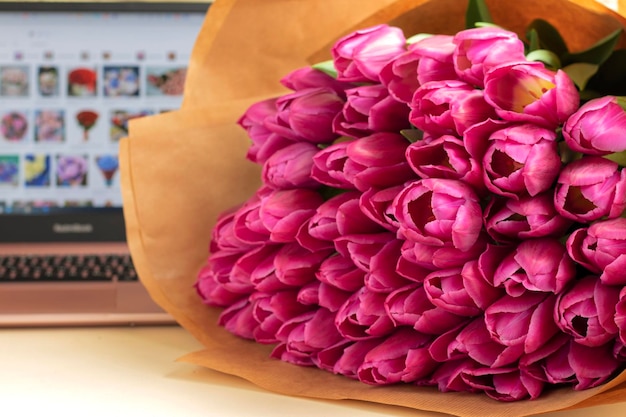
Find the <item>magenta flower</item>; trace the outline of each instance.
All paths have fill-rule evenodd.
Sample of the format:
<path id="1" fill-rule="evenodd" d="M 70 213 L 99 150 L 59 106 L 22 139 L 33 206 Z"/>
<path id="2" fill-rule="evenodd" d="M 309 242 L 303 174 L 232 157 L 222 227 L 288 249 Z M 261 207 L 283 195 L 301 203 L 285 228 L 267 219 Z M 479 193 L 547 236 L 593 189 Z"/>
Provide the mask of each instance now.
<path id="1" fill-rule="evenodd" d="M 332 249 L 323 250 L 315 252 L 310 251 L 293 242 L 283 245 L 276 254 L 274 260 L 275 273 L 278 280 L 288 286 L 299 287 L 308 283 L 315 279 L 315 274 L 322 262 L 333 253 Z"/>
<path id="2" fill-rule="evenodd" d="M 411 128 L 408 120 L 409 108 L 406 104 L 398 101 L 390 95 L 386 87 L 380 84 L 355 87 L 346 91 L 347 99 L 342 111 L 338 113 L 333 122 L 334 130 L 337 134 L 355 138 L 363 137 L 376 132 L 398 132 L 403 129 Z"/>
<path id="3" fill-rule="evenodd" d="M 253 306 L 248 299 L 244 298 L 234 303 L 220 312 L 218 319 L 218 324 L 224 327 L 229 332 L 241 338 L 253 340 L 254 338 L 254 333 L 258 325 L 258 324 L 253 315 Z"/>
<path id="4" fill-rule="evenodd" d="M 478 194 L 482 194 L 485 188 L 483 178 L 483 173 L 481 164 L 469 155 L 462 140 L 450 135 L 444 135 L 436 139 L 428 141 L 418 141 L 411 144 L 406 151 L 406 159 L 413 170 L 422 178 L 435 178 L 456 179 L 464 182 L 474 187 Z"/>
<path id="5" fill-rule="evenodd" d="M 403 246 L 402 253 L 402 259 L 408 262 L 409 266 L 417 271 L 402 276 L 415 277 L 410 279 L 417 281 L 423 281 L 425 277 L 424 270 L 434 271 L 434 270 L 460 267 L 467 262 L 478 258 L 483 251 L 487 242 L 485 236 L 481 234 L 478 241 L 469 250 L 462 250 L 451 245 L 436 245 L 406 240 Z"/>
<path id="6" fill-rule="evenodd" d="M 567 241 L 567 250 L 572 259 L 594 273 L 599 274 L 602 282 L 609 285 L 626 285 L 626 277 L 624 273 L 626 266 L 626 218 L 619 217 L 615 219 L 603 220 L 592 223 L 588 228 L 579 228 L 570 235 Z"/>
<path id="7" fill-rule="evenodd" d="M 510 242 L 518 240 L 545 237 L 561 237 L 573 222 L 558 214 L 554 206 L 552 193 L 550 191 L 534 196 L 523 196 L 518 199 L 506 198 L 492 198 L 484 210 L 486 232 L 495 240 L 501 242 Z"/>
<path id="8" fill-rule="evenodd" d="M 565 246 L 555 238 L 538 238 L 521 241 L 501 262 L 494 274 L 493 280 L 494 286 L 503 286 L 509 295 L 514 297 L 521 295 L 528 290 L 552 293 L 559 293 L 576 277 L 576 268 L 575 264 L 568 255 Z"/>
<path id="9" fill-rule="evenodd" d="M 457 326 L 466 320 L 466 318 L 455 314 L 435 305 L 430 301 L 422 284 L 418 283 L 413 283 L 399 288 L 388 295 L 385 301 L 385 306 L 388 316 L 392 319 L 395 326 L 409 326 L 422 333 L 434 335 L 439 335 Z"/>
<path id="10" fill-rule="evenodd" d="M 559 173 L 561 162 L 555 132 L 538 126 L 527 124 L 510 126 L 491 134 L 483 159 L 485 185 L 491 192 L 508 197 L 515 198 L 527 194 L 533 196 L 550 189 Z"/>
<path id="11" fill-rule="evenodd" d="M 355 86 L 354 84 L 346 82 L 339 81 L 327 74 L 311 67 L 302 67 L 289 73 L 280 80 L 280 83 L 284 86 L 294 91 L 298 91 L 311 88 L 324 87 L 330 88 L 343 97 L 344 91 Z"/>
<path id="12" fill-rule="evenodd" d="M 427 276 L 424 282 L 424 288 L 427 296 L 434 305 L 457 315 L 470 317 L 479 315 L 502 295 L 502 290 L 492 287 L 483 276 L 478 260 L 468 261 L 462 268 L 444 269 L 432 272 Z"/>
<path id="13" fill-rule="evenodd" d="M 495 111 L 491 105 L 487 103 L 482 90 L 475 89 L 467 83 L 457 80 L 446 80 L 444 81 L 434 81 L 423 84 L 416 91 L 410 104 L 411 110 L 408 118 L 414 126 L 434 136 L 447 135 L 461 137 L 467 128 L 488 118 L 495 117 Z"/>
<path id="14" fill-rule="evenodd" d="M 387 337 L 378 345 L 374 347 L 365 355 L 364 360 L 357 372 L 358 377 L 361 382 L 372 385 L 386 385 L 400 382 L 413 383 L 427 377 L 437 367 L 438 363 L 432 359 L 428 351 L 428 347 L 431 337 L 407 328 L 402 328 Z"/>
<path id="15" fill-rule="evenodd" d="M 573 336 L 575 342 L 582 345 L 594 347 L 602 345 L 615 338 L 619 330 L 614 320 L 616 305 L 619 300 L 620 287 L 609 286 L 604 284 L 595 276 L 588 276 L 579 280 L 570 288 L 558 296 L 554 317 L 560 329 L 564 332 Z"/>
<path id="16" fill-rule="evenodd" d="M 480 27 L 461 31 L 454 35 L 453 42 L 456 46 L 453 56 L 454 67 L 459 78 L 466 82 L 481 88 L 484 86 L 484 77 L 488 70 L 499 64 L 525 60 L 524 44 L 515 33 L 496 27 Z"/>
<path id="17" fill-rule="evenodd" d="M 549 129 L 553 129 L 563 123 L 579 108 L 579 94 L 575 85 L 565 72 L 558 70 L 556 73 L 545 68 L 542 63 L 524 61 L 504 64 L 494 67 L 485 74 L 485 100 L 495 107 L 497 113 L 502 119 L 514 122 L 526 122 L 543 126 Z"/>
<path id="18" fill-rule="evenodd" d="M 342 306 L 353 293 L 342 290 L 332 285 L 316 280 L 314 280 L 300 288 L 297 299 L 301 304 L 311 306 L 320 306 L 332 312 L 337 312 L 341 306 Z"/>
<path id="19" fill-rule="evenodd" d="M 265 126 L 272 132 L 289 139 L 296 141 L 307 141 L 313 143 L 329 143 L 335 140 L 338 136 L 332 129 L 332 121 L 341 110 L 344 104 L 344 99 L 333 90 L 329 88 L 320 87 L 301 90 L 283 96 L 277 99 L 276 104 L 277 111 L 276 116 L 265 118 Z"/>
<path id="20" fill-rule="evenodd" d="M 363 213 L 372 220 L 384 228 L 393 232 L 397 232 L 398 226 L 392 213 L 392 203 L 398 193 L 404 188 L 403 185 L 397 185 L 388 188 L 380 189 L 371 188 L 361 194 L 360 201 L 360 207 Z"/>
<path id="21" fill-rule="evenodd" d="M 274 262 L 276 255 L 283 245 L 275 244 L 266 244 L 245 253 L 240 256 L 235 265 L 231 278 L 234 282 L 238 282 L 244 285 L 248 282 L 254 286 L 254 290 L 269 293 L 278 291 L 288 289 L 288 285 L 279 281 L 276 275 L 276 268 Z"/>
<path id="22" fill-rule="evenodd" d="M 311 170 L 311 177 L 322 184 L 332 187 L 342 189 L 355 189 L 355 186 L 350 181 L 346 175 L 345 170 L 345 165 L 348 158 L 347 153 L 347 148 L 350 143 L 349 141 L 341 141 L 333 144 L 319 151 L 313 158 L 313 166 Z"/>
<path id="23" fill-rule="evenodd" d="M 252 142 L 247 152 L 246 157 L 253 162 L 262 164 L 272 155 L 278 150 L 293 143 L 293 141 L 277 134 L 268 129 L 265 125 L 265 120 L 275 117 L 277 113 L 276 104 L 277 98 L 272 98 L 257 102 L 251 105 L 239 119 L 238 124 L 245 130 Z"/>
<path id="24" fill-rule="evenodd" d="M 347 146 L 346 150 L 348 158 L 344 166 L 344 174 L 357 189 L 363 192 L 371 188 L 381 189 L 401 184 L 417 177 L 406 161 L 404 155 L 409 142 L 399 134 L 395 133 L 381 132 L 350 142 Z"/>
<path id="25" fill-rule="evenodd" d="M 289 190 L 277 190 L 270 193 L 262 200 L 259 209 L 259 217 L 262 224 L 270 233 L 270 240 L 274 242 L 290 242 L 295 241 L 298 230 L 303 224 L 307 222 L 314 213 L 317 208 L 323 201 L 321 195 L 315 191 L 307 189 L 291 189 Z"/>
<path id="26" fill-rule="evenodd" d="M 509 346 L 523 345 L 525 353 L 534 352 L 560 331 L 554 322 L 553 315 L 556 299 L 555 294 L 528 291 L 518 296 L 514 297 L 506 295 L 496 301 L 486 309 L 484 316 L 486 326 L 493 339 L 502 345 Z M 516 323 L 512 327 L 511 323 Z"/>
<path id="27" fill-rule="evenodd" d="M 331 51 L 335 68 L 338 73 L 337 79 L 341 81 L 360 82 L 378 82 L 378 75 L 383 67 L 391 60 L 405 51 L 406 38 L 400 28 L 383 25 L 379 25 L 368 28 L 358 30 L 343 37 L 336 42 Z"/>
<path id="28" fill-rule="evenodd" d="M 269 238 L 270 232 L 262 220 L 260 213 L 261 205 L 266 198 L 273 192 L 269 187 L 261 187 L 242 205 L 235 211 L 233 218 L 233 233 L 236 239 L 250 245 L 264 244 Z"/>
<path id="29" fill-rule="evenodd" d="M 394 98 L 403 103 L 410 104 L 414 93 L 421 84 L 431 81 L 437 81 L 455 79 L 456 75 L 452 62 L 452 53 L 454 49 L 451 36 L 445 35 L 433 35 L 409 45 L 406 52 L 398 56 L 381 69 L 380 80 Z"/>
<path id="30" fill-rule="evenodd" d="M 386 312 L 385 307 L 385 302 L 386 294 L 373 292 L 362 286 L 361 289 L 353 293 L 336 314 L 335 321 L 335 325 L 341 335 L 347 339 L 356 341 L 361 340 L 381 337 L 390 334 L 394 328 L 394 324 Z"/>
<path id="31" fill-rule="evenodd" d="M 241 291 L 235 287 L 229 287 L 229 276 L 233 266 L 239 254 L 230 252 L 227 256 L 221 256 L 225 253 L 220 253 L 221 262 L 217 262 L 217 255 L 213 255 L 209 258 L 209 262 L 200 269 L 194 287 L 197 293 L 204 304 L 221 307 L 226 307 L 247 296 L 251 289 L 248 286 L 246 290 Z"/>
<path id="32" fill-rule="evenodd" d="M 283 324 L 277 333 L 277 339 L 282 342 L 275 347 L 271 354 L 272 357 L 288 362 L 300 365 L 313 365 L 313 358 L 316 353 L 339 342 L 342 338 L 333 325 L 334 314 L 326 309 L 318 308 L 317 310 L 305 313 L 288 321 Z"/>
<path id="33" fill-rule="evenodd" d="M 318 280 L 345 291 L 354 292 L 363 287 L 364 283 L 364 279 L 366 272 L 356 266 L 352 260 L 339 254 L 335 254 L 325 259 L 321 264 L 315 274 Z"/>
<path id="34" fill-rule="evenodd" d="M 264 162 L 261 175 L 265 185 L 277 189 L 300 188 L 317 188 L 320 184 L 311 178 L 311 171 L 313 164 L 313 158 L 319 150 L 316 145 L 306 142 L 296 142 L 278 150 Z"/>
<path id="35" fill-rule="evenodd" d="M 398 262 L 401 257 L 401 248 L 404 241 L 397 239 L 393 239 L 384 244 L 382 248 L 371 257 L 369 270 L 365 276 L 365 286 L 370 290 L 374 292 L 388 293 L 392 292 L 395 288 L 401 287 L 409 283 L 406 277 L 399 274 Z"/>
<path id="36" fill-rule="evenodd" d="M 619 295 L 619 300 L 617 304 L 616 303 L 615 323 L 618 328 L 619 336 L 619 340 L 622 345 L 626 345 L 626 289 L 622 288 Z"/>
<path id="37" fill-rule="evenodd" d="M 462 376 L 463 380 L 470 386 L 478 390 L 484 391 L 487 396 L 499 401 L 517 401 L 527 399 L 537 399 L 543 391 L 545 384 L 513 366 L 506 368 L 479 368 L 466 370 Z"/>
<path id="38" fill-rule="evenodd" d="M 355 380 L 358 379 L 358 370 L 364 361 L 365 355 L 380 343 L 382 339 L 373 338 L 364 340 L 354 341 L 346 341 L 340 342 L 334 347 L 329 348 L 319 352 L 317 356 L 319 361 L 323 364 L 332 364 L 332 372 Z"/>
<path id="39" fill-rule="evenodd" d="M 285 290 L 270 293 L 254 292 L 249 299 L 252 305 L 252 314 L 258 325 L 253 331 L 253 336 L 256 342 L 269 344 L 279 342 L 276 336 L 281 326 L 287 321 L 303 314 L 312 308 L 299 302 L 297 298 L 298 294 L 298 290 Z"/>
<path id="40" fill-rule="evenodd" d="M 499 368 L 515 364 L 522 355 L 524 351 L 523 343 L 509 346 L 501 344 L 494 339 L 487 328 L 483 316 L 474 319 L 460 329 L 450 347 L 468 356 L 482 365 L 494 368 Z"/>
<path id="41" fill-rule="evenodd" d="M 219 215 L 215 225 L 211 233 L 210 248 L 211 253 L 217 252 L 219 250 L 244 250 L 254 245 L 243 241 L 236 236 L 234 228 L 234 222 L 237 211 L 242 206 L 237 206 L 231 210 L 223 212 Z"/>
<path id="42" fill-rule="evenodd" d="M 468 251 L 480 242 L 482 223 L 482 212 L 479 199 L 471 187 L 458 180 L 436 179 L 423 179 L 411 183 L 404 188 L 394 201 L 394 215 L 400 225 L 399 233 L 413 241 L 437 247 L 451 246 L 462 251 Z"/>
<path id="43" fill-rule="evenodd" d="M 438 388 L 439 392 L 464 392 L 471 393 L 478 392 L 481 391 L 473 386 L 468 385 L 464 376 L 468 372 L 473 369 L 479 368 L 481 366 L 477 362 L 469 358 L 462 358 L 455 360 L 447 361 L 441 364 L 433 373 L 430 379 L 430 383 Z"/>
<path id="44" fill-rule="evenodd" d="M 568 146 L 574 151 L 594 155 L 603 155 L 626 150 L 626 138 L 624 134 L 626 130 L 626 111 L 618 104 L 616 96 L 606 96 L 591 100 L 581 106 L 566 122 L 563 128 L 563 136 Z"/>
<path id="45" fill-rule="evenodd" d="M 605 158 L 594 156 L 585 156 L 566 165 L 559 175 L 555 189 L 554 201 L 555 207 L 562 216 L 583 223 L 588 223 L 604 217 L 613 218 L 620 216 L 626 206 L 626 171 L 620 171 L 618 164 Z"/>
<path id="46" fill-rule="evenodd" d="M 354 264 L 365 272 L 369 272 L 371 268 L 370 264 L 373 256 L 379 252 L 389 242 L 395 240 L 395 236 L 391 233 L 387 232 L 379 232 L 381 233 L 359 234 L 344 235 L 335 239 L 335 247 L 338 253 L 344 257 L 351 259 Z"/>

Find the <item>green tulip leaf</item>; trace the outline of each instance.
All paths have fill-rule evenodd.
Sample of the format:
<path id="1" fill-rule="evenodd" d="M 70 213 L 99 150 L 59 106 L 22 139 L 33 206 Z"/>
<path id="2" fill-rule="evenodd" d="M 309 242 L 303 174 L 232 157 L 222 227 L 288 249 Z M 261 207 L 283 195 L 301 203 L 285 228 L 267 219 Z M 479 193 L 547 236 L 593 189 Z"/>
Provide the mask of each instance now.
<path id="1" fill-rule="evenodd" d="M 606 61 L 612 54 L 618 42 L 622 32 L 622 29 L 618 29 L 609 35 L 599 41 L 594 45 L 586 50 L 575 53 L 567 53 L 562 57 L 563 61 L 567 64 L 578 62 L 585 62 L 593 64 L 600 65 Z"/>
<path id="2" fill-rule="evenodd" d="M 400 131 L 400 134 L 411 143 L 414 143 L 423 139 L 424 134 L 422 130 L 416 129 L 404 129 Z"/>
<path id="3" fill-rule="evenodd" d="M 466 29 L 477 27 L 477 23 L 481 22 L 486 23 L 494 23 L 488 8 L 484 0 L 469 0 L 467 9 L 466 14 Z"/>
<path id="4" fill-rule="evenodd" d="M 541 49 L 539 36 L 537 31 L 534 29 L 530 29 L 527 34 L 528 42 L 528 53 Z"/>
<path id="5" fill-rule="evenodd" d="M 622 167 L 626 167 L 626 152 L 616 152 L 618 153 L 613 153 L 608 155 L 604 155 L 604 158 L 608 159 L 614 162 L 615 162 Z"/>
<path id="6" fill-rule="evenodd" d="M 413 44 L 430 37 L 433 36 L 432 34 L 422 33 L 411 36 L 406 41 L 407 46 L 408 45 Z"/>
<path id="7" fill-rule="evenodd" d="M 321 71 L 334 78 L 337 78 L 338 73 L 334 66 L 334 64 L 332 60 L 327 60 L 329 61 L 325 61 L 318 63 L 312 65 L 312 68 Z"/>
<path id="8" fill-rule="evenodd" d="M 617 101 L 617 102 L 620 106 L 621 107 L 626 111 L 626 97 L 622 96 L 618 96 L 620 97 L 616 97 Z"/>
<path id="9" fill-rule="evenodd" d="M 531 22 L 527 29 L 527 37 L 532 43 L 532 36 L 537 36 L 539 47 L 536 49 L 545 49 L 551 51 L 560 57 L 567 53 L 568 53 L 568 48 L 564 40 L 557 29 L 547 21 L 542 19 L 536 19 Z M 536 35 L 532 35 L 533 31 Z"/>
<path id="10" fill-rule="evenodd" d="M 538 49 L 532 51 L 526 55 L 527 60 L 532 61 L 538 61 L 543 63 L 550 69 L 555 70 L 561 68 L 561 63 L 559 57 L 553 52 L 548 50 L 542 49 Z"/>
<path id="11" fill-rule="evenodd" d="M 598 65 L 582 62 L 574 63 L 562 68 L 572 80 L 581 91 L 585 90 L 590 79 L 597 73 L 599 67 Z"/>

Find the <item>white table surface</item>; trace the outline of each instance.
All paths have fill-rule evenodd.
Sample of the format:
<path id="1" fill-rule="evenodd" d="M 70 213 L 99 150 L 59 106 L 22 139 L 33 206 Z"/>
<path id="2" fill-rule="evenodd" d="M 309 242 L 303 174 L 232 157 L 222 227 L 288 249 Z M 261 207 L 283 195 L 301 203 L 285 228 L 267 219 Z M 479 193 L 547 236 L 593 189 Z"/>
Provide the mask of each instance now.
<path id="1" fill-rule="evenodd" d="M 411 417 L 443 417 L 443 414 L 410 410 L 403 408 L 353 401 L 325 401 L 284 396 L 265 391 L 244 380 L 176 360 L 183 355 L 203 348 L 185 329 L 175 326 L 159 327 L 78 328 L 58 329 L 0 329 L 0 415 L 10 417 L 34 416 L 103 417 L 229 417 L 233 416 L 260 417 L 270 416 L 301 417 L 377 417 L 388 416 Z M 585 417 L 592 416 L 615 417 L 626 415 L 626 403 L 616 404 L 572 411 L 544 414 L 545 417 Z"/>

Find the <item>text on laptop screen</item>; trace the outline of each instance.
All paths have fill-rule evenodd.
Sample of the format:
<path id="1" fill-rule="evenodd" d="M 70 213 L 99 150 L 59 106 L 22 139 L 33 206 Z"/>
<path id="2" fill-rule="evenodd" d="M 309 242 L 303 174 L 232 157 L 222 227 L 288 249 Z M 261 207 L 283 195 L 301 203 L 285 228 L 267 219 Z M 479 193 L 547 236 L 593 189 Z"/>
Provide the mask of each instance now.
<path id="1" fill-rule="evenodd" d="M 79 208 L 120 208 L 122 203 L 119 176 L 118 141 L 127 134 L 128 121 L 133 118 L 172 110 L 180 107 L 187 64 L 197 35 L 204 18 L 203 12 L 118 12 L 86 11 L 64 12 L 17 11 L 0 13 L 0 214 L 39 214 Z"/>

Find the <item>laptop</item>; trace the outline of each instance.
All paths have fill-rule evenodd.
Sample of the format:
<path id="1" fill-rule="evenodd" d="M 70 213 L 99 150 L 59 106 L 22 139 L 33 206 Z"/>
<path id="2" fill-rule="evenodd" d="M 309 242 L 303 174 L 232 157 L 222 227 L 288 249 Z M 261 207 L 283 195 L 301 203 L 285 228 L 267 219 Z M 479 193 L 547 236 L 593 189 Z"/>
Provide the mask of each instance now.
<path id="1" fill-rule="evenodd" d="M 131 325 L 172 323 L 173 319 L 152 301 L 136 275 L 126 242 L 119 175 L 118 152 L 119 139 L 127 135 L 129 119 L 173 110 L 180 107 L 186 70 L 192 49 L 210 3 L 148 2 L 139 3 L 119 2 L 40 2 L 0 2 L 0 327 L 92 325 Z"/>

